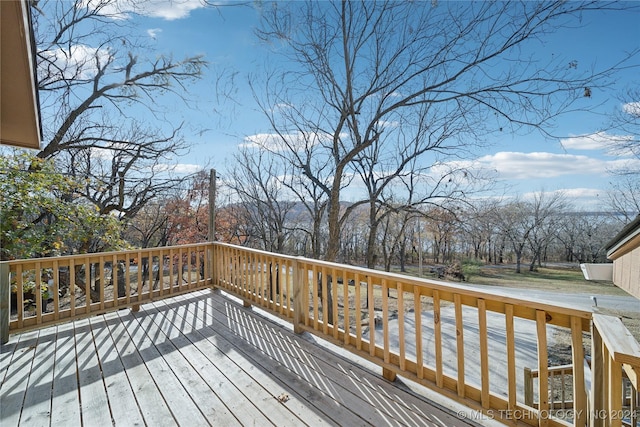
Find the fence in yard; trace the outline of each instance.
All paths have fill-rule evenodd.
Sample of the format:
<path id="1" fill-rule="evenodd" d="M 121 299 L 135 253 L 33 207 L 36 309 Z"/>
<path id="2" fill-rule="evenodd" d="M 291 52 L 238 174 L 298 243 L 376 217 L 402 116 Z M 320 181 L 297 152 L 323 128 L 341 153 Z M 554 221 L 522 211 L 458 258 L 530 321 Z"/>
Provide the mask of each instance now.
<path id="1" fill-rule="evenodd" d="M 384 377 L 392 381 L 399 374 L 470 407 L 465 416 L 472 418 L 494 418 L 509 423 L 518 422 L 531 425 L 621 426 L 637 424 L 638 376 L 640 369 L 640 347 L 618 319 L 560 306 L 476 290 L 463 286 L 299 257 L 287 256 L 220 243 L 207 243 L 196 245 L 4 262 L 0 271 L 0 303 L 10 331 L 15 332 L 75 318 L 138 305 L 145 302 L 207 287 L 219 288 L 243 300 L 246 306 L 256 305 L 291 322 L 296 332 L 310 332 L 380 365 Z M 556 347 L 570 345 L 566 360 L 555 360 Z M 24 292 L 28 287 L 45 296 L 28 301 Z M 591 346 L 591 366 L 584 364 L 586 346 Z M 15 302 L 8 295 L 16 293 Z"/>

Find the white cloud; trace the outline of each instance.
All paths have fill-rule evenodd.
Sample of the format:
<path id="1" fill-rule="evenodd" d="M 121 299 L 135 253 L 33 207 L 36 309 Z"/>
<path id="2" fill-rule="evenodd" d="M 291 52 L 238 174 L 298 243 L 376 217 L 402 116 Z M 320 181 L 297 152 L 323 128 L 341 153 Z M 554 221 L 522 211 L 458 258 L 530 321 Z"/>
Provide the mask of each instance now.
<path id="1" fill-rule="evenodd" d="M 91 159 L 109 160 L 113 159 L 117 151 L 124 150 L 128 147 L 128 144 L 120 142 L 111 143 L 109 147 L 93 147 L 90 149 L 91 153 Z"/>
<path id="2" fill-rule="evenodd" d="M 593 188 L 579 187 L 577 188 L 565 188 L 551 191 L 541 190 L 522 193 L 518 197 L 523 200 L 532 201 L 537 197 L 540 197 L 540 192 L 542 191 L 551 198 L 558 193 L 566 200 L 570 202 L 574 209 L 582 209 L 601 210 L 603 205 L 602 204 L 606 197 L 606 191 L 601 189 Z"/>
<path id="3" fill-rule="evenodd" d="M 181 163 L 175 164 L 168 164 L 160 163 L 153 167 L 154 172 L 173 172 L 179 174 L 189 174 L 196 173 L 202 170 L 202 165 Z"/>
<path id="4" fill-rule="evenodd" d="M 400 123 L 401 122 L 395 121 L 390 121 L 380 120 L 376 123 L 383 129 L 390 129 L 399 127 Z"/>
<path id="5" fill-rule="evenodd" d="M 94 77 L 97 71 L 96 60 L 102 65 L 111 60 L 111 56 L 109 50 L 95 48 L 85 45 L 80 44 L 71 46 L 68 50 L 58 49 L 41 52 L 39 53 L 48 60 L 41 63 L 41 67 L 46 67 L 46 69 L 40 68 L 40 73 L 49 73 L 55 68 L 49 67 L 49 64 L 54 64 L 56 70 L 60 70 L 61 75 L 60 78 L 69 79 L 77 78 L 82 79 L 88 79 Z"/>
<path id="6" fill-rule="evenodd" d="M 203 0 L 149 0 L 142 2 L 135 0 L 113 0 L 109 3 L 105 3 L 101 0 L 84 0 L 77 7 L 100 7 L 100 14 L 115 19 L 127 19 L 131 13 L 168 20 L 174 20 L 188 17 L 191 11 L 207 6 Z"/>
<path id="7" fill-rule="evenodd" d="M 626 161 L 619 160 L 605 161 L 582 155 L 558 154 L 543 152 L 524 153 L 520 152 L 499 152 L 492 155 L 483 156 L 475 161 L 474 168 L 491 169 L 495 170 L 501 179 L 519 179 L 552 178 L 560 176 L 582 174 L 605 175 L 609 169 L 621 167 L 619 166 Z"/>
<path id="8" fill-rule="evenodd" d="M 157 38 L 158 34 L 162 32 L 162 29 L 158 28 L 152 28 L 147 30 L 147 35 L 148 33 L 149 37 L 155 40 Z"/>
<path id="9" fill-rule="evenodd" d="M 623 111 L 635 117 L 640 117 L 640 102 L 629 102 L 631 103 L 627 103 L 622 106 Z"/>
<path id="10" fill-rule="evenodd" d="M 201 0 L 150 0 L 136 5 L 135 12 L 147 16 L 165 19 L 166 20 L 174 20 L 188 17 L 191 11 L 205 7 L 205 3 Z"/>
<path id="11" fill-rule="evenodd" d="M 254 148 L 263 149 L 271 151 L 285 151 L 291 149 L 299 150 L 316 145 L 322 142 L 331 141 L 331 135 L 318 133 L 306 132 L 294 132 L 296 133 L 284 134 L 264 133 L 251 135 L 244 138 L 244 143 L 240 144 L 240 148 Z"/>
<path id="12" fill-rule="evenodd" d="M 627 141 L 633 138 L 632 136 L 618 135 L 612 135 L 605 132 L 597 132 L 592 134 L 574 135 L 560 140 L 561 145 L 566 149 L 587 150 L 608 150 L 614 144 Z"/>

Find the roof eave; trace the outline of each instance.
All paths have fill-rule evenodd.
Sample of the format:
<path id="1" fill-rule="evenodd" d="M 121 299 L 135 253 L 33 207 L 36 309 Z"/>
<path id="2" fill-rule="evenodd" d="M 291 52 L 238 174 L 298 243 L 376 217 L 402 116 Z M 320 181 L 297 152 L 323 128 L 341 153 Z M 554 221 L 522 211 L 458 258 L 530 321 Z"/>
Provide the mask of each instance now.
<path id="1" fill-rule="evenodd" d="M 1 19 L 0 26 L 1 30 L 0 87 L 0 114 L 1 118 L 0 137 L 0 144 L 40 150 L 42 134 L 36 72 L 35 53 L 35 43 L 31 21 L 30 7 L 26 0 L 12 0 L 0 2 L 1 11 L 0 15 Z"/>

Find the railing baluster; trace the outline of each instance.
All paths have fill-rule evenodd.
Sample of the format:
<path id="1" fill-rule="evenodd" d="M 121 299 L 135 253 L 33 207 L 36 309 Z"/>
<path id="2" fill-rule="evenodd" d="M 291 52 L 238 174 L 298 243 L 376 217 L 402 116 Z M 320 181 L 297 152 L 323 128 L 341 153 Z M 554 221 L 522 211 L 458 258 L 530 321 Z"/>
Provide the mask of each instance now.
<path id="1" fill-rule="evenodd" d="M 415 330 L 416 360 L 416 374 L 419 379 L 424 379 L 424 360 L 423 351 L 422 328 L 422 303 L 420 289 L 418 286 L 414 286 L 414 306 Z"/>
<path id="2" fill-rule="evenodd" d="M 36 309 L 36 323 L 41 325 L 42 321 L 42 315 L 43 311 L 42 300 L 42 272 L 41 263 L 37 261 L 35 269 L 35 283 L 36 283 L 34 295 L 35 301 L 34 301 Z"/>
<path id="3" fill-rule="evenodd" d="M 105 269 L 105 258 L 106 257 L 102 256 L 99 258 L 100 276 L 100 309 L 104 311 L 105 305 L 105 290 L 106 284 L 104 271 Z"/>
<path id="4" fill-rule="evenodd" d="M 18 320 L 17 324 L 20 329 L 24 327 L 24 282 L 23 269 L 22 265 L 18 265 L 16 269 L 17 299 Z"/>
<path id="5" fill-rule="evenodd" d="M 354 307 L 355 315 L 356 341 L 356 347 L 358 351 L 362 349 L 362 313 L 361 290 L 360 275 L 356 272 L 354 276 L 355 305 Z"/>
<path id="6" fill-rule="evenodd" d="M 480 354 L 481 400 L 481 404 L 484 409 L 490 409 L 490 391 L 489 372 L 488 349 L 488 337 L 486 311 L 486 303 L 484 299 L 478 299 L 477 301 L 479 334 Z"/>
<path id="7" fill-rule="evenodd" d="M 70 306 L 70 314 L 71 318 L 75 317 L 76 313 L 76 306 L 75 283 L 76 279 L 75 274 L 75 263 L 73 257 L 69 261 L 69 284 Z"/>
<path id="8" fill-rule="evenodd" d="M 371 279 L 371 275 L 367 275 L 367 304 L 369 324 L 369 352 L 370 356 L 375 356 L 375 323 L 374 286 Z"/>
<path id="9" fill-rule="evenodd" d="M 456 334 L 456 348 L 457 370 L 457 393 L 459 397 L 464 398 L 465 396 L 465 383 L 464 342 L 464 330 L 462 306 L 460 294 L 455 293 L 454 296 L 455 320 Z"/>
<path id="10" fill-rule="evenodd" d="M 136 300 L 137 302 L 141 302 L 142 287 L 142 271 L 143 267 L 142 256 L 142 252 L 138 250 L 137 255 L 137 275 L 136 294 L 137 292 Z"/>
<path id="11" fill-rule="evenodd" d="M 514 308 L 512 304 L 505 304 L 505 322 L 506 346 L 507 368 L 508 394 L 508 410 L 516 410 L 517 391 L 516 384 L 515 339 L 514 320 L 513 311 L 514 313 Z"/>
<path id="12" fill-rule="evenodd" d="M 317 266 L 314 264 L 312 267 L 312 271 L 313 275 L 311 281 L 312 290 L 313 310 L 313 329 L 317 331 L 319 328 L 319 304 L 318 300 L 319 288 L 320 282 L 319 284 Z"/>
<path id="13" fill-rule="evenodd" d="M 553 412 L 555 408 L 555 393 L 556 371 L 555 370 L 549 372 L 549 388 L 548 392 L 549 398 L 549 413 L 553 413 Z"/>
<path id="14" fill-rule="evenodd" d="M 332 270 L 331 282 L 332 304 L 332 317 L 331 321 L 333 329 L 333 338 L 337 340 L 339 336 L 339 324 L 338 317 L 339 319 L 338 304 L 338 280 L 337 272 L 334 267 Z"/>
<path id="15" fill-rule="evenodd" d="M 402 282 L 396 282 L 397 290 L 397 296 L 398 318 L 397 317 L 398 325 L 399 353 L 399 366 L 402 371 L 406 370 L 405 340 L 404 303 L 404 295 Z"/>
<path id="16" fill-rule="evenodd" d="M 342 271 L 342 276 L 343 296 L 344 318 L 343 326 L 344 332 L 344 341 L 345 345 L 348 345 L 350 341 L 350 310 L 351 312 L 349 301 L 349 280 L 347 276 L 346 271 Z"/>
<path id="17" fill-rule="evenodd" d="M 328 299 L 328 290 L 327 288 L 328 284 L 328 280 L 326 270 L 327 269 L 323 266 L 321 270 L 322 282 L 322 314 L 323 328 L 323 332 L 326 336 L 328 333 L 328 326 L 329 322 L 328 315 L 328 304 L 329 306 Z"/>
<path id="18" fill-rule="evenodd" d="M 543 415 L 539 417 L 539 426 L 548 426 L 549 402 L 548 367 L 548 356 L 546 330 L 546 312 L 542 310 L 536 310 L 537 349 L 538 355 L 538 372 L 539 396 L 538 413 Z"/>
<path id="19" fill-rule="evenodd" d="M 124 260 L 124 272 L 125 276 L 124 280 L 125 294 L 125 300 L 127 305 L 131 304 L 130 303 L 130 296 L 131 290 L 130 288 L 131 282 L 130 257 L 127 255 L 125 255 Z"/>
<path id="20" fill-rule="evenodd" d="M 59 297 L 59 264 L 58 260 L 54 260 L 52 267 L 52 273 L 53 289 L 49 288 L 49 296 L 53 298 L 54 311 L 53 315 L 54 321 L 59 320 L 59 310 L 60 306 Z"/>
<path id="21" fill-rule="evenodd" d="M 113 298 L 114 306 L 118 306 L 119 291 L 118 280 L 118 265 L 117 256 L 115 253 L 112 257 L 112 278 Z"/>
<path id="22" fill-rule="evenodd" d="M 260 304 L 260 296 L 263 294 L 264 290 L 267 286 L 267 282 L 269 279 L 270 268 L 269 267 L 269 259 L 264 257 L 265 256 L 261 255 L 257 258 L 261 261 L 257 262 L 260 266 L 260 273 L 256 282 L 255 280 L 244 282 L 244 286 L 245 292 L 248 298 L 255 304 Z M 240 255 L 236 258 L 240 259 Z"/>
<path id="23" fill-rule="evenodd" d="M 433 292 L 433 319 L 434 323 L 435 359 L 436 384 L 439 388 L 443 388 L 443 367 L 442 350 L 441 311 L 439 291 L 435 290 Z"/>
<path id="24" fill-rule="evenodd" d="M 383 346 L 384 350 L 383 357 L 383 361 L 386 363 L 390 363 L 389 326 L 388 294 L 388 288 L 386 279 L 382 279 L 382 315 L 383 337 Z"/>
<path id="25" fill-rule="evenodd" d="M 203 260 L 200 255 L 200 251 L 197 247 L 195 250 L 196 262 L 196 279 L 197 277 L 196 283 L 196 287 L 197 287 L 201 286 L 204 279 L 203 274 L 200 272 L 204 272 L 204 265 L 202 264 Z"/>
<path id="26" fill-rule="evenodd" d="M 290 290 L 290 272 L 291 270 L 290 261 L 286 261 L 281 268 L 284 272 L 284 281 L 280 285 L 279 302 L 280 300 L 280 313 L 285 314 L 290 317 L 289 313 L 290 303 L 290 296 L 293 294 Z"/>

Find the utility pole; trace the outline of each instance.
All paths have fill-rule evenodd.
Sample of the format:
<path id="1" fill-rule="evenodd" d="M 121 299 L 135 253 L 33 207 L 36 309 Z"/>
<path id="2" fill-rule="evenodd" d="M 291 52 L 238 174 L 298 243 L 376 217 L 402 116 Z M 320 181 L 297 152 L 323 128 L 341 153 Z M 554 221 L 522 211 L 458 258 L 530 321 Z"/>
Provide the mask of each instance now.
<path id="1" fill-rule="evenodd" d="M 208 238 L 209 242 L 215 242 L 215 211 L 216 189 L 216 169 L 211 169 L 210 173 L 209 196 L 209 233 Z"/>

